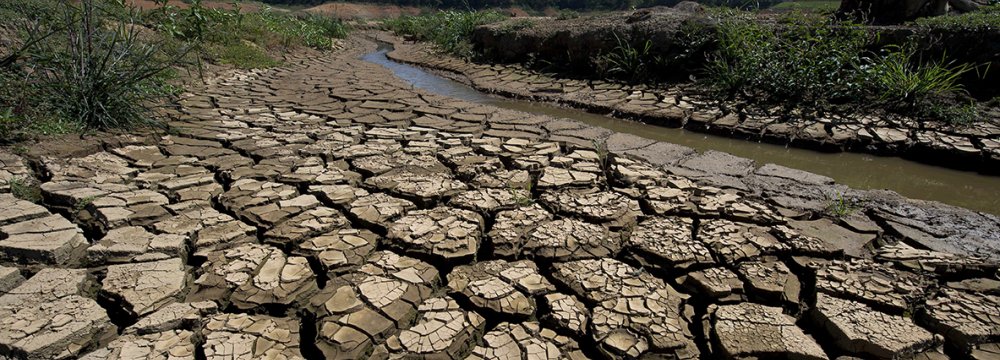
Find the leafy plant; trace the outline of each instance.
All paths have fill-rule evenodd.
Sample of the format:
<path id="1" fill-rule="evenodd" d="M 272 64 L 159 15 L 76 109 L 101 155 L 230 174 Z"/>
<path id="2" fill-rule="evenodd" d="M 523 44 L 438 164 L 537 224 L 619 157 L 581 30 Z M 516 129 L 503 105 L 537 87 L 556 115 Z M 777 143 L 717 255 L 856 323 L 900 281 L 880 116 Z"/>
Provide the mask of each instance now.
<path id="1" fill-rule="evenodd" d="M 869 35 L 862 27 L 848 23 L 830 23 L 823 18 L 800 15 L 787 16 L 779 27 L 760 23 L 752 14 L 731 12 L 722 16 L 717 29 L 718 50 L 706 66 L 709 83 L 725 94 L 774 103 L 805 103 L 822 105 L 828 103 L 842 103 L 858 98 L 863 86 L 862 80 L 855 71 L 864 47 L 869 43 Z"/>
<path id="2" fill-rule="evenodd" d="M 959 81 L 963 75 L 975 70 L 974 66 L 966 63 L 958 64 L 953 60 L 949 61 L 943 54 L 940 60 L 927 63 L 923 63 L 913 60 L 916 53 L 912 46 L 889 46 L 878 56 L 868 61 L 864 69 L 875 87 L 881 100 L 904 103 L 912 106 L 931 97 L 966 91 Z"/>
<path id="3" fill-rule="evenodd" d="M 660 62 L 660 58 L 652 55 L 651 50 L 653 45 L 651 40 L 646 40 L 640 48 L 633 47 L 631 43 L 622 39 L 616 32 L 614 36 L 617 44 L 613 51 L 606 54 L 599 55 L 595 61 L 598 72 L 607 75 L 632 81 L 636 81 L 646 77 L 647 73 L 653 65 Z"/>
<path id="4" fill-rule="evenodd" d="M 164 55 L 160 44 L 144 41 L 141 32 L 138 9 L 112 8 L 119 5 L 98 4 L 95 0 L 82 0 L 78 6 L 67 5 L 58 21 L 66 30 L 62 37 L 51 37 L 29 50 L 28 55 L 39 83 L 50 98 L 57 98 L 61 100 L 50 104 L 61 116 L 81 124 L 86 129 L 128 129 L 161 124 L 150 115 L 149 106 L 158 102 L 168 94 L 158 76 L 175 64 L 183 54 Z"/>
<path id="5" fill-rule="evenodd" d="M 529 206 L 534 203 L 534 199 L 532 198 L 531 191 L 532 186 L 531 183 L 527 183 L 523 188 L 518 187 L 508 184 L 508 190 L 513 198 L 514 202 L 518 207 L 522 207 Z"/>
<path id="6" fill-rule="evenodd" d="M 828 215 L 838 218 L 849 216 L 860 210 L 862 207 L 859 201 L 855 199 L 849 199 L 845 197 L 843 193 L 839 193 L 829 199 L 826 209 Z"/>
<path id="7" fill-rule="evenodd" d="M 8 180 L 6 184 L 10 187 L 11 194 L 20 199 L 33 202 L 38 204 L 42 199 L 41 190 L 38 184 L 31 179 L 15 177 Z"/>
<path id="8" fill-rule="evenodd" d="M 478 26 L 498 22 L 508 18 L 505 14 L 494 11 L 440 11 L 432 14 L 417 16 L 404 16 L 394 19 L 389 19 L 384 22 L 385 27 L 397 34 L 411 36 L 417 40 L 428 41 L 434 44 L 444 51 L 462 57 L 469 58 L 475 55 L 469 40 L 474 29 Z"/>

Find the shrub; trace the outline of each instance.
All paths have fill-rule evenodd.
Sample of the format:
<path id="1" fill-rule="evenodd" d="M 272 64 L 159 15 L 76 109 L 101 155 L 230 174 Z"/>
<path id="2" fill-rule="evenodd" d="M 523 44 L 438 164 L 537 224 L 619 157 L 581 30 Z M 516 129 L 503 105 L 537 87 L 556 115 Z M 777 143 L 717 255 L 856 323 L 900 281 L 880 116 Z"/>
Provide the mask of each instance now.
<path id="1" fill-rule="evenodd" d="M 958 15 L 952 15 L 928 17 L 917 19 L 915 23 L 921 26 L 932 28 L 948 29 L 958 31 L 968 31 L 972 32 L 993 30 L 1000 29 L 1000 3 L 994 3 L 994 4 L 982 7 L 976 11 Z"/>
<path id="2" fill-rule="evenodd" d="M 160 75 L 175 64 L 180 55 L 164 55 L 158 43 L 147 41 L 143 34 L 137 10 L 91 0 L 83 0 L 78 6 L 66 5 L 54 26 L 64 28 L 63 36 L 49 37 L 28 51 L 28 64 L 33 67 L 32 73 L 37 75 L 37 83 L 46 98 L 59 100 L 45 104 L 62 117 L 80 124 L 86 129 L 125 129 L 160 124 L 150 114 L 148 107 L 170 94 Z"/>
<path id="3" fill-rule="evenodd" d="M 219 46 L 214 49 L 215 57 L 222 63 L 229 64 L 241 69 L 249 69 L 266 68 L 278 65 L 280 62 L 272 58 L 255 44 L 248 42 L 241 42 L 230 45 Z"/>
<path id="4" fill-rule="evenodd" d="M 855 70 L 860 60 L 860 55 L 869 41 L 868 33 L 862 27 L 851 24 L 832 23 L 820 18 L 800 16 L 791 16 L 778 26 L 762 24 L 751 15 L 742 13 L 731 13 L 720 21 L 717 30 L 718 50 L 706 66 L 708 81 L 718 89 L 726 93 L 769 102 L 807 103 L 821 105 L 829 102 L 840 103 L 855 99 L 859 94 L 863 85 Z"/>
<path id="5" fill-rule="evenodd" d="M 656 65 L 662 62 L 660 58 L 651 54 L 652 43 L 651 39 L 646 41 L 639 47 L 633 47 L 631 43 L 622 39 L 616 34 L 614 34 L 617 45 L 611 52 L 597 56 L 593 61 L 596 69 L 602 75 L 614 77 L 630 81 L 636 81 L 648 78 L 648 72 Z"/>
<path id="6" fill-rule="evenodd" d="M 455 55 L 467 58 L 472 57 L 474 53 L 469 39 L 474 29 L 478 26 L 498 22 L 508 18 L 504 14 L 494 11 L 440 11 L 432 14 L 417 16 L 404 16 L 394 19 L 387 20 L 384 24 L 388 29 L 399 35 L 409 35 L 418 40 L 431 42 L 444 51 Z"/>
<path id="7" fill-rule="evenodd" d="M 965 91 L 963 87 L 959 82 L 960 78 L 965 74 L 976 69 L 973 65 L 965 63 L 959 65 L 943 56 L 939 61 L 925 62 L 915 61 L 914 57 L 916 53 L 912 46 L 891 46 L 886 48 L 877 56 L 869 60 L 863 69 L 881 100 L 913 106 L 920 102 L 926 101 L 932 98 Z"/>

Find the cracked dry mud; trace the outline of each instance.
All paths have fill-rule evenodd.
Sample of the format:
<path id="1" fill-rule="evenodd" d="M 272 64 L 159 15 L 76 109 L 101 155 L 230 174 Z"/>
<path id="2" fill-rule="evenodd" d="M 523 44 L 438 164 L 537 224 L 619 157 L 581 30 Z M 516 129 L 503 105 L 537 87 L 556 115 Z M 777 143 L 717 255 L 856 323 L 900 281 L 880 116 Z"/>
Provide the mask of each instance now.
<path id="1" fill-rule="evenodd" d="M 43 158 L 30 167 L 27 159 L 0 150 L 0 359 L 309 359 L 332 358 L 416 359 L 757 358 L 997 358 L 1000 354 L 999 222 L 994 216 L 871 193 L 868 208 L 844 218 L 830 218 L 817 211 L 814 195 L 826 181 L 768 164 L 755 171 L 751 162 L 713 153 L 701 154 L 568 121 L 501 110 L 413 90 L 381 68 L 356 59 L 376 44 L 356 36 L 339 52 L 320 57 L 289 58 L 285 67 L 236 73 L 182 96 L 173 124 L 178 132 L 150 143 L 128 136 L 98 152 L 77 158 Z M 9 180 L 34 176 L 37 169 L 44 200 L 38 205 L 10 195 Z M 713 161 L 729 162 L 731 169 L 718 170 Z M 595 138 L 610 150 L 592 149 Z"/>

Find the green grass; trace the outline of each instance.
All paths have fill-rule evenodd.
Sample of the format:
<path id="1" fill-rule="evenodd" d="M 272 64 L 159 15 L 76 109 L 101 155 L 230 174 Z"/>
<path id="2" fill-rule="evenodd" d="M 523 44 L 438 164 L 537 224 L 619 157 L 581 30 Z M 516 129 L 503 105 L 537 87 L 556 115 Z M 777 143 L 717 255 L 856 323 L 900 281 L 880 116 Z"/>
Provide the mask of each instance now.
<path id="1" fill-rule="evenodd" d="M 837 10 L 840 5 L 840 1 L 820 0 L 796 0 L 794 1 L 788 1 L 779 3 L 769 8 L 769 10 L 780 11 L 803 11 L 825 13 L 831 13 Z"/>
<path id="2" fill-rule="evenodd" d="M 987 6 L 983 6 L 978 11 L 963 14 L 921 18 L 916 20 L 914 24 L 925 27 L 939 29 L 946 29 L 960 31 L 978 31 L 991 30 L 995 31 L 1000 28 L 1000 3 Z"/>
<path id="3" fill-rule="evenodd" d="M 478 26 L 497 22 L 507 19 L 507 15 L 494 11 L 439 11 L 435 13 L 416 16 L 404 16 L 394 19 L 388 19 L 383 24 L 389 30 L 399 35 L 406 35 L 414 37 L 418 40 L 431 42 L 444 51 L 460 57 L 469 58 L 476 55 L 473 50 L 469 39 L 474 29 Z"/>
<path id="4" fill-rule="evenodd" d="M 212 48 L 213 55 L 221 63 L 228 64 L 240 69 L 252 69 L 267 68 L 279 65 L 281 62 L 271 57 L 256 44 L 244 42 L 217 46 Z"/>
<path id="5" fill-rule="evenodd" d="M 945 56 L 935 59 L 925 59 L 918 55 L 915 45 L 888 46 L 873 52 L 871 48 L 877 36 L 859 24 L 834 21 L 826 17 L 793 12 L 778 19 L 779 27 L 762 23 L 753 14 L 737 11 L 721 13 L 716 35 L 717 47 L 706 66 L 705 82 L 723 97 L 740 100 L 757 105 L 815 109 L 823 111 L 874 111 L 887 110 L 925 120 L 942 121 L 955 124 L 964 124 L 979 120 L 975 106 L 955 105 L 955 100 L 968 96 L 961 82 L 962 77 L 978 69 L 976 65 L 954 62 Z"/>
<path id="6" fill-rule="evenodd" d="M 32 179 L 15 177 L 8 180 L 8 184 L 10 188 L 11 194 L 20 199 L 38 203 L 42 201 L 42 196 L 40 186 Z"/>
<path id="7" fill-rule="evenodd" d="M 201 75 L 205 62 L 223 64 L 242 69 L 264 68 L 280 65 L 273 53 L 307 47 L 324 50 L 333 48 L 334 39 L 346 37 L 350 29 L 339 20 L 330 17 L 294 14 L 272 11 L 266 7 L 256 12 L 241 12 L 238 6 L 232 10 L 210 9 L 203 6 L 200 0 L 189 0 L 187 8 L 164 6 L 143 12 L 115 0 L 85 0 L 74 2 L 59 0 L 0 1 L 0 19 L 6 26 L 20 29 L 12 47 L 0 55 L 0 143 L 15 142 L 35 137 L 102 130 L 120 130 L 163 125 L 151 109 L 184 90 L 173 84 L 179 73 L 196 68 Z"/>

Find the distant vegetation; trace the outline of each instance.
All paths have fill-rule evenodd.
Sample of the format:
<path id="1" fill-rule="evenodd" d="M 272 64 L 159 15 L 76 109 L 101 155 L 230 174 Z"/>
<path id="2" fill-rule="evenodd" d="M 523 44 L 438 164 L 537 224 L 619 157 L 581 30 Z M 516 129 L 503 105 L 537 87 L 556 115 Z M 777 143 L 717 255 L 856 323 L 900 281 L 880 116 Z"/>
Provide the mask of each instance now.
<path id="1" fill-rule="evenodd" d="M 533 0 L 529 1 L 507 0 L 368 0 L 356 2 L 390 5 L 409 6 L 442 9 L 475 10 L 517 7 L 539 10 L 550 8 L 567 9 L 580 11 L 599 10 L 622 10 L 655 6 L 673 6 L 682 0 Z M 763 0 L 759 1 L 739 0 L 699 0 L 703 5 L 748 8 L 765 8 L 781 2 L 781 0 Z M 264 3 L 288 5 L 317 5 L 328 2 L 328 0 L 264 0 Z"/>
<path id="2" fill-rule="evenodd" d="M 813 13 L 791 12 L 771 18 L 778 23 L 761 21 L 756 13 L 740 10 L 711 8 L 706 14 L 715 26 L 685 24 L 673 43 L 666 45 L 624 34 L 612 34 L 617 43 L 613 48 L 593 56 L 583 65 L 588 75 L 634 83 L 658 83 L 678 80 L 675 75 L 679 73 L 694 74 L 701 88 L 711 92 L 714 97 L 766 108 L 806 109 L 823 112 L 856 111 L 860 109 L 879 110 L 883 109 L 924 119 L 967 124 L 980 118 L 977 107 L 962 83 L 963 77 L 983 74 L 990 69 L 986 65 L 958 63 L 945 56 L 924 57 L 916 44 L 880 45 L 878 33 L 868 27 Z M 395 32 L 435 43 L 444 51 L 467 58 L 476 56 L 469 42 L 474 25 L 499 21 L 505 17 L 492 12 L 442 11 L 434 14 L 388 20 L 387 27 Z M 979 14 L 970 14 L 939 21 L 949 26 L 989 26 L 997 18 L 985 19 Z M 545 67 L 547 71 L 571 68 L 579 69 L 582 64 L 556 64 L 547 59 L 532 58 L 535 65 Z M 497 27 L 501 32 L 510 33 L 535 26 L 511 20 Z M 655 49 L 669 49 L 670 53 L 659 52 Z"/>
<path id="3" fill-rule="evenodd" d="M 333 38 L 346 36 L 347 28 L 337 20 L 316 16 L 298 17 L 265 9 L 257 12 L 243 12 L 237 7 L 227 10 L 206 8 L 199 0 L 191 0 L 184 9 L 167 5 L 145 12 L 114 0 L 20 0 L 0 2 L 0 25 L 5 41 L 0 46 L 0 144 L 38 135 L 121 129 L 162 125 L 153 109 L 169 97 L 181 91 L 175 79 L 184 73 L 202 77 L 206 64 L 226 64 L 243 69 L 274 66 L 281 63 L 276 53 L 302 47 L 331 49 Z"/>
<path id="4" fill-rule="evenodd" d="M 435 13 L 418 16 L 404 16 L 394 19 L 389 19 L 384 22 L 387 28 L 398 34 L 410 36 L 416 39 L 433 43 L 446 52 L 462 57 L 467 58 L 474 55 L 471 44 L 469 40 L 473 30 L 478 26 L 498 22 L 509 18 L 507 16 L 495 11 L 480 11 L 476 12 L 462 11 L 440 11 Z"/>

